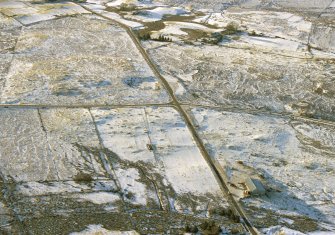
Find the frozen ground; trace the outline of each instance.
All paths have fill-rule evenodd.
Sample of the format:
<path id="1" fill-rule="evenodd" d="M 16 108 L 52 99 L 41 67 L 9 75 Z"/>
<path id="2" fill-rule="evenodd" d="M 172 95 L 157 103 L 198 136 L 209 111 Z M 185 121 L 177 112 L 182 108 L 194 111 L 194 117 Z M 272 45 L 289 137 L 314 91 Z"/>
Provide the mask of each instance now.
<path id="1" fill-rule="evenodd" d="M 335 2 L 330 0 L 317 1 L 269 0 L 208 1 L 192 0 L 99 0 L 57 1 L 31 0 L 0 0 L 0 234 L 7 234 L 230 234 L 265 234 L 270 235 L 335 234 L 335 189 L 334 185 L 335 129 Z M 264 186 L 265 191 L 259 194 L 250 190 L 249 179 Z"/>
<path id="2" fill-rule="evenodd" d="M 15 46 L 8 49 L 14 50 L 15 54 L 12 59 L 11 65 L 7 68 L 8 72 L 6 77 L 2 78 L 4 84 L 1 88 L 0 102 L 10 104 L 51 104 L 58 105 L 67 104 L 71 105 L 80 104 L 113 104 L 146 103 L 160 103 L 168 101 L 168 96 L 144 61 L 126 33 L 117 26 L 109 24 L 106 20 L 89 15 L 85 15 L 78 17 L 72 17 L 43 22 L 38 24 L 22 28 L 20 32 L 20 36 L 16 38 Z"/>
<path id="3" fill-rule="evenodd" d="M 334 126 L 286 118 L 253 114 L 227 112 L 210 109 L 193 108 L 191 112 L 207 145 L 208 150 L 214 158 L 218 159 L 226 171 L 236 196 L 241 198 L 254 223 L 259 227 L 267 227 L 279 224 L 289 225 L 293 228 L 301 231 L 317 229 L 318 224 L 335 228 L 335 208 L 334 201 L 335 189 L 332 180 L 334 176 L 334 139 Z M 255 178 L 261 181 L 268 191 L 264 197 L 246 197 L 240 184 L 247 177 Z"/>
<path id="4" fill-rule="evenodd" d="M 230 208 L 207 164 L 202 157 L 179 114 L 171 108 L 153 108 L 117 109 L 42 109 L 2 108 L 0 114 L 1 124 L 1 167 L 1 186 L 4 193 L 2 201 L 0 214 L 7 216 L 0 220 L 2 228 L 15 234 L 22 226 L 34 234 L 43 234 L 42 229 L 47 229 L 53 234 L 81 231 L 91 223 L 99 223 L 110 229 L 135 229 L 140 232 L 184 231 L 186 224 L 200 225 L 214 208 Z M 210 214 L 210 218 L 225 229 L 244 229 L 239 224 L 231 220 L 229 215 Z M 66 228 L 56 227 L 65 221 L 69 224 Z M 153 146 L 153 151 L 147 148 L 148 143 Z M 156 218 L 147 220 L 147 216 Z M 23 224 L 17 224 L 16 218 Z M 166 222 L 159 226 L 161 220 Z M 123 141 L 126 137 L 130 141 Z M 137 117 L 131 120 L 131 116 Z"/>
<path id="5" fill-rule="evenodd" d="M 259 110 L 281 113 L 290 113 L 305 116 L 317 117 L 333 120 L 334 116 L 334 76 L 335 68 L 334 59 L 322 58 L 317 60 L 301 55 L 301 57 L 282 55 L 267 50 L 268 41 L 263 42 L 264 52 L 256 49 L 231 48 L 228 43 L 221 46 L 204 45 L 196 46 L 172 44 L 160 46 L 161 43 L 151 42 L 145 44 L 164 76 L 168 77 L 177 96 L 181 102 L 206 105 L 222 105 L 233 108 Z"/>

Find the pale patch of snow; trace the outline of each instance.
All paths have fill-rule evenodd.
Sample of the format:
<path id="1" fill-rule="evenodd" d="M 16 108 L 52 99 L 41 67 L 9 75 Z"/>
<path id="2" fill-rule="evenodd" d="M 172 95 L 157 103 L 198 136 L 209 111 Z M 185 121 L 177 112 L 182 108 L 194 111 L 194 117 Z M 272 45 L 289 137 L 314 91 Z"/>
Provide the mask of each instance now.
<path id="1" fill-rule="evenodd" d="M 170 86 L 174 87 L 175 93 L 177 95 L 181 96 L 185 94 L 186 94 L 187 90 L 184 87 L 178 80 L 178 79 L 173 76 L 172 76 L 168 74 L 163 74 L 164 78 L 170 83 Z M 174 40 L 178 40 L 178 38 L 175 38 L 175 39 L 172 37 Z"/>
<path id="2" fill-rule="evenodd" d="M 282 218 L 278 221 L 284 223 L 291 225 L 294 223 L 294 220 L 293 220 L 286 218 Z"/>
<path id="3" fill-rule="evenodd" d="M 72 235 L 91 235 L 95 234 L 104 235 L 137 235 L 139 234 L 135 231 L 111 231 L 104 228 L 103 227 L 103 226 L 99 224 L 98 225 L 92 224 L 94 225 L 88 225 L 86 229 L 80 232 L 74 232 L 69 234 Z"/>
<path id="4" fill-rule="evenodd" d="M 20 184 L 16 186 L 17 193 L 27 196 L 34 196 L 50 194 L 78 193 L 84 191 L 93 191 L 93 192 L 114 190 L 116 187 L 113 181 L 109 180 L 101 180 L 92 182 L 92 185 L 85 184 L 81 184 L 74 182 L 76 181 L 56 182 L 42 183 L 33 181 Z"/>
<path id="5" fill-rule="evenodd" d="M 47 14 L 43 14 L 25 15 L 14 18 L 23 24 L 27 25 L 30 24 L 38 22 L 43 21 L 54 19 L 57 17 L 54 14 L 51 13 Z"/>
<path id="6" fill-rule="evenodd" d="M 210 169 L 196 145 L 186 125 L 176 110 L 171 108 L 123 108 L 125 109 L 103 110 L 92 110 L 93 115 L 96 116 L 97 124 L 99 131 L 105 147 L 117 154 L 121 159 L 125 159 L 133 162 L 142 161 L 149 162 L 156 165 L 162 163 L 164 167 L 161 174 L 166 176 L 166 180 L 174 189 L 178 193 L 190 193 L 198 195 L 202 195 L 208 193 L 216 194 L 220 189 Z M 116 170 L 116 174 L 122 176 L 120 180 L 123 187 L 132 192 L 140 195 L 145 194 L 145 187 L 138 181 L 139 175 L 137 171 L 128 169 L 129 170 Z M 155 147 L 155 151 L 151 151 L 147 149 L 147 144 L 151 144 Z M 139 203 L 145 203 L 142 199 Z M 140 201 L 140 198 L 135 199 Z"/>
<path id="7" fill-rule="evenodd" d="M 89 12 L 85 10 L 85 9 L 78 5 L 70 2 L 65 3 L 43 4 L 42 4 L 34 6 L 35 9 L 34 12 L 28 14 L 25 9 L 26 7 L 22 10 L 25 10 L 20 14 L 16 14 L 15 19 L 22 23 L 23 24 L 30 24 L 42 21 L 53 19 L 59 16 L 80 14 L 89 13 Z"/>
<path id="8" fill-rule="evenodd" d="M 123 4 L 134 4 L 138 1 L 134 0 L 135 1 L 124 0 L 116 0 L 111 2 L 110 2 L 106 4 L 107 6 L 111 7 L 115 7 L 119 6 Z"/>
<path id="9" fill-rule="evenodd" d="M 317 231 L 313 232 L 307 233 L 307 235 L 335 235 L 335 232 L 327 231 Z"/>
<path id="10" fill-rule="evenodd" d="M 295 28 L 299 31 L 308 32 L 311 30 L 312 23 L 304 20 L 304 18 L 300 16 L 285 12 L 277 12 L 276 11 L 275 16 L 282 20 L 286 20 L 288 22 L 288 26 Z"/>
<path id="11" fill-rule="evenodd" d="M 205 23 L 219 27 L 225 27 L 228 23 L 233 22 L 237 23 L 242 28 L 246 28 L 250 32 L 254 31 L 257 33 L 262 33 L 267 36 L 272 37 L 278 37 L 294 41 L 302 42 L 307 43 L 308 39 L 308 35 L 312 27 L 312 23 L 304 19 L 303 17 L 295 15 L 291 13 L 283 12 L 253 11 L 249 11 L 231 12 L 227 11 L 222 14 L 220 13 L 209 13 L 205 16 L 200 17 L 194 20 L 196 22 Z"/>
<path id="12" fill-rule="evenodd" d="M 21 2 L 17 1 L 3 1 L 1 2 L 0 3 L 0 8 L 12 8 L 10 9 L 17 8 L 23 8 L 27 7 L 27 5 Z"/>
<path id="13" fill-rule="evenodd" d="M 322 223 L 322 222 L 318 224 L 320 228 L 322 228 L 324 230 L 329 231 L 333 231 L 331 232 L 335 233 L 335 227 L 334 223 L 333 225 L 331 225 L 327 223 Z"/>
<path id="14" fill-rule="evenodd" d="M 132 203 L 140 205 L 146 205 L 147 201 L 146 197 L 147 195 L 147 191 L 146 187 L 143 183 L 139 182 L 140 178 L 140 175 L 137 169 L 131 168 L 127 168 L 129 169 L 117 169 L 116 168 L 115 173 L 118 177 L 120 184 L 121 188 L 127 193 L 127 192 L 131 192 L 134 196 L 134 197 L 129 199 Z"/>
<path id="15" fill-rule="evenodd" d="M 104 11 L 104 10 L 106 7 L 102 5 L 88 4 L 81 4 L 84 6 L 88 8 L 93 11 L 93 12 L 98 13 L 112 20 L 114 20 L 118 22 L 134 29 L 139 29 L 144 27 L 143 25 L 137 22 L 124 19 L 123 17 L 118 14 L 114 12 Z"/>
<path id="16" fill-rule="evenodd" d="M 149 10 L 143 10 L 138 13 L 140 14 L 133 15 L 129 15 L 126 17 L 139 20 L 143 22 L 152 22 L 161 20 L 164 16 L 169 15 L 177 16 L 180 15 L 186 15 L 190 13 L 190 12 L 182 8 L 178 7 L 156 7 L 155 9 Z"/>
<path id="17" fill-rule="evenodd" d="M 335 59 L 335 53 L 322 51 L 319 50 L 311 49 L 311 53 L 315 56 L 314 57 L 326 59 Z"/>
<path id="18" fill-rule="evenodd" d="M 93 114 L 97 117 L 98 122 L 97 123 L 99 131 L 105 147 L 111 150 L 123 159 L 133 161 L 145 161 L 143 162 L 151 161 L 154 157 L 153 153 L 147 149 L 146 145 L 149 141 L 148 135 L 144 129 L 145 126 L 144 111 L 143 109 L 139 109 L 125 110 L 121 109 L 119 110 L 112 110 L 108 111 L 104 110 L 92 110 Z"/>
<path id="19" fill-rule="evenodd" d="M 104 10 L 106 7 L 103 5 L 101 5 L 97 3 L 91 3 L 87 2 L 82 4 L 81 5 L 88 8 L 93 11 L 102 10 Z"/>
<path id="20" fill-rule="evenodd" d="M 139 29 L 144 27 L 143 24 L 133 21 L 127 20 L 123 18 L 118 14 L 113 12 L 101 11 L 99 13 L 108 18 L 114 20 L 118 22 L 134 29 Z"/>
<path id="21" fill-rule="evenodd" d="M 169 22 L 164 22 L 165 26 L 165 28 L 160 30 L 159 33 L 165 35 L 189 35 L 185 32 L 181 30 L 183 29 L 189 29 L 200 30 L 206 32 L 214 32 L 218 30 L 214 30 L 202 25 L 193 23 L 183 22 L 171 21 L 167 21 Z"/>
<path id="22" fill-rule="evenodd" d="M 310 38 L 310 44 L 314 47 L 319 48 L 324 51 L 333 52 L 331 53 L 335 54 L 335 28 L 330 26 L 322 25 L 318 25 L 314 27 Z"/>
<path id="23" fill-rule="evenodd" d="M 152 0 L 145 0 L 141 1 L 137 0 L 116 0 L 111 2 L 110 2 L 106 4 L 107 6 L 112 7 L 118 7 L 124 4 L 129 5 L 133 5 L 137 7 L 150 7 L 161 6 L 165 6 L 160 3 L 153 2 Z"/>
<path id="24" fill-rule="evenodd" d="M 27 183 L 20 185 L 16 187 L 19 192 L 20 193 L 24 195 L 30 196 L 45 195 L 43 194 L 67 193 L 80 192 L 81 190 L 88 189 L 88 187 L 84 185 L 80 185 L 73 182 L 64 183 L 60 183 L 56 182 L 52 184 L 47 184 L 36 182 L 27 182 Z"/>
<path id="25" fill-rule="evenodd" d="M 86 0 L 86 3 L 96 4 L 97 5 L 101 5 L 108 2 L 110 0 Z"/>
<path id="26" fill-rule="evenodd" d="M 274 226 L 269 228 L 263 229 L 262 228 L 261 232 L 266 235 L 305 235 L 305 234 L 295 230 L 290 229 L 285 227 L 279 226 Z"/>
<path id="27" fill-rule="evenodd" d="M 38 11 L 34 8 L 27 6 L 20 8 L 8 8 L 0 9 L 1 12 L 8 16 L 13 17 L 11 16 L 23 15 L 27 15 L 36 14 Z"/>
<path id="28" fill-rule="evenodd" d="M 306 46 L 303 46 L 301 43 L 285 39 L 278 38 L 260 37 L 246 36 L 242 36 L 240 39 L 241 42 L 246 44 L 264 48 L 274 49 L 278 50 L 297 51 L 302 47 L 306 48 Z"/>
<path id="29" fill-rule="evenodd" d="M 189 12 L 181 8 L 177 7 L 158 7 L 154 9 L 146 11 L 147 14 L 148 12 L 149 17 L 155 18 L 157 19 L 161 19 L 166 15 L 181 15 L 188 14 Z"/>
<path id="30" fill-rule="evenodd" d="M 208 13 L 204 16 L 202 16 L 195 19 L 192 21 L 199 23 L 206 23 L 210 25 L 214 25 L 220 27 L 224 27 L 229 23 L 227 22 L 226 22 L 222 16 L 222 14 L 218 13 Z"/>
<path id="31" fill-rule="evenodd" d="M 266 235 L 335 235 L 335 232 L 327 231 L 316 231 L 305 233 L 291 229 L 288 228 L 283 226 L 273 226 L 273 227 L 261 229 L 261 232 Z"/>
<path id="32" fill-rule="evenodd" d="M 95 204 L 103 204 L 112 203 L 116 201 L 120 200 L 120 198 L 118 194 L 107 192 L 95 192 L 93 193 L 87 193 L 79 194 L 77 197 L 80 199 L 87 201 L 89 201 Z"/>
<path id="33" fill-rule="evenodd" d="M 171 151 L 168 155 L 164 157 L 163 161 L 165 166 L 167 179 L 172 183 L 174 190 L 178 193 L 186 193 L 191 192 L 197 195 L 215 192 L 218 192 L 218 186 L 214 177 L 210 172 L 209 168 L 198 149 L 193 147 L 178 149 Z"/>
<path id="34" fill-rule="evenodd" d="M 176 83 L 177 88 L 176 89 L 175 94 L 178 95 L 182 95 L 186 94 L 187 90 L 179 83 Z"/>

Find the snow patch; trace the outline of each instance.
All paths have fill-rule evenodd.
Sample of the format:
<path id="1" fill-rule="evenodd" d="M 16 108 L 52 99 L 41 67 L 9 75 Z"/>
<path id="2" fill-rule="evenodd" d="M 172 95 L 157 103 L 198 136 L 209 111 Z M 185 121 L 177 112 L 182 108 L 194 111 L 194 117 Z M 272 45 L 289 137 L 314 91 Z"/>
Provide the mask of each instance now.
<path id="1" fill-rule="evenodd" d="M 133 5 L 137 7 L 151 7 L 164 6 L 160 3 L 156 3 L 151 0 L 120 0 L 117 0 L 110 2 L 106 4 L 109 7 L 118 7 L 122 5 Z"/>
<path id="2" fill-rule="evenodd" d="M 157 8 L 150 10 L 145 10 L 141 11 L 136 15 L 132 16 L 132 18 L 135 18 L 144 22 L 150 22 L 157 21 L 161 20 L 164 16 L 169 15 L 177 16 L 180 15 L 185 15 L 190 13 L 190 12 L 178 7 L 157 7 Z"/>
<path id="3" fill-rule="evenodd" d="M 266 235 L 335 235 L 335 232 L 327 231 L 315 231 L 307 233 L 303 233 L 283 226 L 273 226 L 273 227 L 262 229 L 261 230 L 262 233 Z"/>
<path id="4" fill-rule="evenodd" d="M 89 201 L 95 204 L 103 204 L 112 203 L 116 201 L 120 200 L 120 199 L 119 195 L 113 193 L 107 192 L 97 192 L 93 193 L 81 194 L 77 197 L 86 201 Z"/>
<path id="5" fill-rule="evenodd" d="M 93 225 L 88 225 L 86 229 L 80 232 L 74 232 L 69 235 L 90 235 L 94 234 L 107 235 L 137 235 L 139 234 L 135 231 L 111 231 L 104 228 L 103 227 L 102 225 L 98 224 L 99 225 L 91 224 Z"/>
<path id="6" fill-rule="evenodd" d="M 155 165 L 162 163 L 164 167 L 162 173 L 177 193 L 192 193 L 198 195 L 203 195 L 207 193 L 211 193 L 216 194 L 220 189 L 207 163 L 203 158 L 192 137 L 186 125 L 176 110 L 171 108 L 123 108 L 125 109 L 105 110 L 92 110 L 93 115 L 96 117 L 98 129 L 105 146 L 118 155 L 121 159 L 125 159 L 133 162 L 142 161 L 149 162 Z M 124 176 L 120 178 L 121 184 L 126 189 L 136 194 L 135 200 L 142 204 L 145 202 L 139 195 L 145 195 L 145 186 L 138 181 L 139 175 L 136 169 L 127 169 L 127 171 L 123 170 L 116 170 L 116 174 Z M 154 151 L 148 149 L 146 144 L 152 144 L 154 147 Z"/>
<path id="7" fill-rule="evenodd" d="M 235 22 L 242 28 L 247 29 L 248 32 L 252 32 L 254 31 L 259 34 L 261 33 L 269 37 L 278 37 L 289 40 L 293 42 L 307 43 L 309 33 L 312 27 L 312 23 L 306 20 L 302 17 L 286 12 L 279 12 L 257 11 L 239 11 L 233 12 L 227 11 L 223 13 L 209 13 L 205 16 L 200 17 L 194 20 L 196 22 L 205 23 L 219 27 L 224 27 L 231 22 Z"/>
<path id="8" fill-rule="evenodd" d="M 22 23 L 26 25 L 38 22 L 58 18 L 56 17 L 67 15 L 71 15 L 89 13 L 89 12 L 85 10 L 85 9 L 78 5 L 70 2 L 66 3 L 62 3 L 44 4 L 33 6 L 36 11 L 29 13 L 31 14 L 27 14 L 27 12 L 23 12 L 22 14 L 16 14 L 15 19 Z"/>
<path id="9" fill-rule="evenodd" d="M 106 7 L 104 5 L 100 5 L 100 4 L 87 1 L 86 3 L 80 4 L 83 6 L 88 8 L 93 11 L 102 10 L 104 10 Z"/>
<path id="10" fill-rule="evenodd" d="M 275 193 L 267 200 L 252 198 L 244 199 L 246 204 L 271 210 L 281 215 L 305 215 L 313 219 L 323 221 L 334 221 L 334 206 L 332 202 L 335 198 L 335 187 L 331 179 L 334 174 L 332 169 L 334 165 L 328 158 L 328 153 L 333 155 L 334 143 L 334 129 L 327 126 L 319 126 L 312 123 L 292 122 L 288 119 L 240 113 L 221 112 L 208 109 L 193 109 L 193 114 L 203 133 L 206 140 L 210 141 L 211 154 L 222 163 L 224 167 L 231 168 L 234 172 L 229 176 L 229 180 L 234 180 L 233 175 L 240 175 L 246 170 L 245 166 L 252 170 L 248 175 L 262 172 L 266 175 L 264 182 L 266 186 L 282 189 L 279 191 L 295 197 L 285 196 L 280 193 Z M 238 160 L 243 160 L 243 165 L 235 164 Z M 317 151 L 323 151 L 322 155 Z"/>
<path id="11" fill-rule="evenodd" d="M 305 235 L 305 234 L 295 230 L 290 229 L 285 227 L 279 226 L 273 226 L 275 227 L 265 228 L 267 229 L 262 229 L 261 232 L 266 235 Z"/>
<path id="12" fill-rule="evenodd" d="M 258 37 L 247 36 L 243 36 L 245 37 L 241 37 L 241 41 L 252 45 L 263 47 L 281 50 L 297 51 L 302 45 L 301 43 L 279 38 Z"/>
<path id="13" fill-rule="evenodd" d="M 114 20 L 120 23 L 132 28 L 133 29 L 139 29 L 144 27 L 143 24 L 133 21 L 127 20 L 123 18 L 118 14 L 113 12 L 101 11 L 97 11 L 97 13 L 99 13 L 108 18 L 112 20 Z"/>
<path id="14" fill-rule="evenodd" d="M 165 26 L 165 28 L 159 31 L 160 34 L 167 35 L 180 35 L 182 36 L 187 35 L 189 34 L 181 29 L 189 29 L 200 30 L 206 32 L 214 32 L 218 30 L 214 30 L 202 25 L 193 23 L 183 22 L 171 21 L 167 21 L 169 22 L 164 22 Z"/>
<path id="15" fill-rule="evenodd" d="M 140 178 L 140 175 L 137 169 L 133 168 L 129 168 L 125 170 L 123 169 L 117 169 L 116 168 L 115 173 L 118 177 L 121 187 L 125 192 L 126 194 L 131 193 L 135 196 L 128 198 L 132 203 L 140 205 L 146 205 L 147 201 L 146 197 L 147 195 L 147 191 L 146 187 L 143 183 L 139 182 Z"/>

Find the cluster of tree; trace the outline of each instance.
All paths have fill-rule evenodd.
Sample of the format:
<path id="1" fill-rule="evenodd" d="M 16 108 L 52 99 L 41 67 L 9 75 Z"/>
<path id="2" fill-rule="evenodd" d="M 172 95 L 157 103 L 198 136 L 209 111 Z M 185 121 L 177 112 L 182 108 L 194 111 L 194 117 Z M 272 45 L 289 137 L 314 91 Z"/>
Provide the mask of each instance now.
<path id="1" fill-rule="evenodd" d="M 157 38 L 152 39 L 156 41 L 167 42 L 172 42 L 172 39 L 168 37 L 161 35 L 160 34 L 158 38 Z"/>
<path id="2" fill-rule="evenodd" d="M 139 34 L 138 36 L 140 40 L 150 40 L 151 39 L 151 35 L 148 33 L 144 33 L 146 34 Z"/>
<path id="3" fill-rule="evenodd" d="M 138 38 L 141 40 L 151 40 L 165 42 L 172 42 L 172 39 L 168 37 L 161 35 L 160 35 L 156 38 L 152 38 L 150 34 L 149 33 L 145 33 L 143 34 L 138 34 Z"/>

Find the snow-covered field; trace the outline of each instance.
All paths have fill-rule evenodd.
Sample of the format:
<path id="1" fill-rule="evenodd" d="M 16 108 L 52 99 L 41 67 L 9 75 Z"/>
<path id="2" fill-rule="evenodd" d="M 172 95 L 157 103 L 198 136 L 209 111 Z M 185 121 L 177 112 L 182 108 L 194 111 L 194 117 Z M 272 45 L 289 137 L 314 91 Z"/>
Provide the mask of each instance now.
<path id="1" fill-rule="evenodd" d="M 331 0 L 301 0 L 297 1 L 293 0 L 240 0 L 213 0 L 209 1 L 195 0 L 159 0 L 169 5 L 174 5 L 187 7 L 191 7 L 195 9 L 204 9 L 219 12 L 228 8 L 256 9 L 279 10 L 294 11 L 312 14 L 316 14 L 322 12 L 327 7 L 334 2 Z"/>
<path id="2" fill-rule="evenodd" d="M 127 6 L 133 6 L 141 8 L 159 7 L 164 6 L 161 2 L 158 2 L 150 0 L 116 0 L 114 1 L 108 1 L 105 5 L 109 7 L 116 7 L 118 8 L 126 5 Z"/>
<path id="3" fill-rule="evenodd" d="M 12 181 L 13 187 L 5 186 L 4 190 L 13 198 L 12 206 L 25 224 L 30 224 L 32 218 L 42 224 L 45 218 L 57 216 L 74 217 L 77 224 L 88 225 L 84 214 L 99 214 L 95 219 L 104 221 L 101 217 L 110 214 L 121 217 L 112 223 L 102 223 L 115 228 L 131 229 L 122 215 L 124 208 L 132 208 L 133 212 L 149 211 L 158 212 L 163 210 L 189 217 L 191 224 L 201 223 L 201 220 L 206 219 L 213 208 L 229 208 L 227 201 L 208 165 L 202 156 L 185 124 L 178 113 L 172 108 L 146 108 L 100 109 L 75 109 L 71 108 L 33 109 L 12 108 L 0 110 L 0 140 L 1 180 L 7 185 Z M 213 218 L 219 220 L 220 225 L 228 229 L 235 227 L 243 230 L 242 226 L 233 222 L 225 215 L 212 214 Z M 173 217 L 179 224 L 175 229 L 184 229 L 184 221 Z M 0 221 L 4 224 L 13 219 L 10 213 Z M 163 231 L 158 229 L 156 219 L 151 222 L 153 231 Z M 7 213 L 8 207 L 1 203 L 0 214 Z M 143 219 L 146 215 L 139 214 L 134 220 Z M 34 225 L 32 231 L 38 232 L 39 227 Z M 75 227 L 69 226 L 65 231 L 70 231 Z M 195 214 L 199 220 L 192 219 Z M 122 227 L 116 224 L 122 222 Z M 56 224 L 62 220 L 56 220 Z"/>
<path id="4" fill-rule="evenodd" d="M 335 188 L 334 183 L 335 121 L 335 3 L 331 0 L 209 0 L 99 0 L 57 1 L 33 0 L 0 0 L 0 234 L 252 234 L 252 230 L 241 219 L 248 220 L 260 233 L 268 235 L 314 235 L 335 233 Z"/>
<path id="5" fill-rule="evenodd" d="M 313 60 L 309 56 L 301 57 L 282 55 L 266 51 L 260 51 L 252 49 L 234 48 L 223 46 L 211 46 L 207 45 L 197 46 L 170 44 L 163 47 L 158 46 L 162 43 L 149 42 L 145 44 L 150 54 L 159 67 L 163 75 L 173 81 L 172 86 L 181 102 L 189 102 L 195 104 L 223 105 L 240 109 L 248 109 L 268 111 L 280 113 L 288 113 L 305 116 L 320 117 L 333 120 L 334 96 L 334 90 L 333 75 L 335 67 L 332 59 L 325 57 L 318 60 Z"/>
<path id="6" fill-rule="evenodd" d="M 54 19 L 60 16 L 66 15 L 70 15 L 83 14 L 88 13 L 86 10 L 76 4 L 69 2 L 65 3 L 41 4 L 28 4 L 18 1 L 12 1 L 10 2 L 4 2 L 0 3 L 1 12 L 7 16 L 12 16 L 22 24 L 27 25 L 38 22 L 48 20 Z"/>
<path id="7" fill-rule="evenodd" d="M 227 11 L 223 13 L 215 13 L 206 15 L 199 18 L 195 19 L 196 22 L 204 22 L 208 24 L 222 27 L 226 26 L 229 22 L 236 22 L 241 28 L 245 28 L 249 32 L 254 32 L 259 34 L 263 34 L 270 37 L 278 37 L 304 43 L 307 43 L 309 33 L 311 29 L 312 23 L 300 16 L 291 13 L 281 12 L 257 11 L 243 10 L 245 11 L 239 10 L 241 11 Z"/>
<path id="8" fill-rule="evenodd" d="M 244 204 L 249 212 L 252 219 L 257 226 L 270 226 L 279 224 L 288 225 L 300 231 L 310 231 L 311 228 L 305 227 L 301 217 L 308 216 L 309 226 L 315 224 L 314 229 L 323 228 L 328 224 L 335 232 L 335 187 L 333 183 L 335 165 L 332 160 L 335 152 L 335 129 L 334 125 L 327 125 L 299 120 L 271 116 L 226 112 L 209 109 L 193 108 L 192 114 L 212 156 L 218 160 L 226 170 L 229 181 L 236 185 L 242 184 L 247 177 L 255 178 L 261 181 L 267 190 L 267 194 L 262 197 L 256 197 L 244 198 L 243 192 L 245 188 L 235 189 L 236 197 L 241 197 Z M 273 214 L 272 218 L 267 220 L 269 213 Z"/>
<path id="9" fill-rule="evenodd" d="M 135 182 L 140 176 L 139 169 L 146 173 L 148 178 L 156 179 L 155 173 L 161 176 L 163 181 L 156 184 L 162 184 L 160 190 L 165 191 L 166 195 L 172 195 L 167 198 L 169 205 L 161 205 L 164 207 L 171 207 L 177 210 L 192 212 L 192 208 L 185 207 L 180 198 L 189 195 L 199 196 L 212 195 L 216 202 L 225 204 L 225 201 L 220 202 L 220 189 L 211 171 L 192 138 L 185 124 L 181 119 L 177 111 L 171 108 L 141 108 L 137 109 L 97 110 L 92 111 L 97 123 L 97 127 L 103 142 L 104 147 L 116 154 L 120 159 L 128 162 L 128 164 L 134 164 L 138 163 L 138 169 L 132 168 L 127 170 L 127 179 L 122 179 L 121 175 L 126 173 L 121 170 L 115 172 L 119 175 L 121 186 L 125 186 L 127 191 L 131 191 L 135 196 L 139 204 L 146 204 L 148 200 L 140 199 L 147 196 L 145 186 L 137 183 L 134 185 L 128 182 Z M 194 201 L 197 205 L 195 211 L 206 211 L 206 207 L 211 207 L 211 202 L 204 208 L 203 202 L 198 203 Z M 158 197 L 165 198 L 164 193 Z M 172 194 L 176 193 L 176 198 Z M 190 201 L 195 200 L 190 197 Z M 152 150 L 148 147 L 151 146 Z"/>
<path id="10" fill-rule="evenodd" d="M 90 235 L 94 234 L 109 235 L 137 235 L 139 234 L 135 231 L 111 231 L 104 228 L 103 227 L 102 225 L 98 225 L 92 224 L 93 225 L 88 225 L 86 229 L 80 232 L 74 232 L 69 235 Z"/>
<path id="11" fill-rule="evenodd" d="M 97 17 L 84 15 L 80 17 L 74 17 L 55 20 L 51 22 L 45 22 L 24 28 L 17 40 L 15 48 L 15 54 L 8 73 L 4 78 L 4 85 L 1 89 L 1 103 L 14 104 L 12 103 L 31 104 L 111 104 L 144 103 L 159 103 L 168 101 L 167 95 L 126 33 L 118 27 L 110 24 L 104 20 Z M 51 26 L 52 31 L 48 31 Z"/>
<path id="12" fill-rule="evenodd" d="M 172 7 L 158 7 L 152 10 L 147 10 L 139 11 L 136 15 L 132 15 L 132 16 L 128 18 L 134 19 L 145 22 L 152 22 L 162 20 L 163 17 L 167 15 L 171 16 L 188 15 L 186 14 L 190 13 L 182 8 Z"/>

